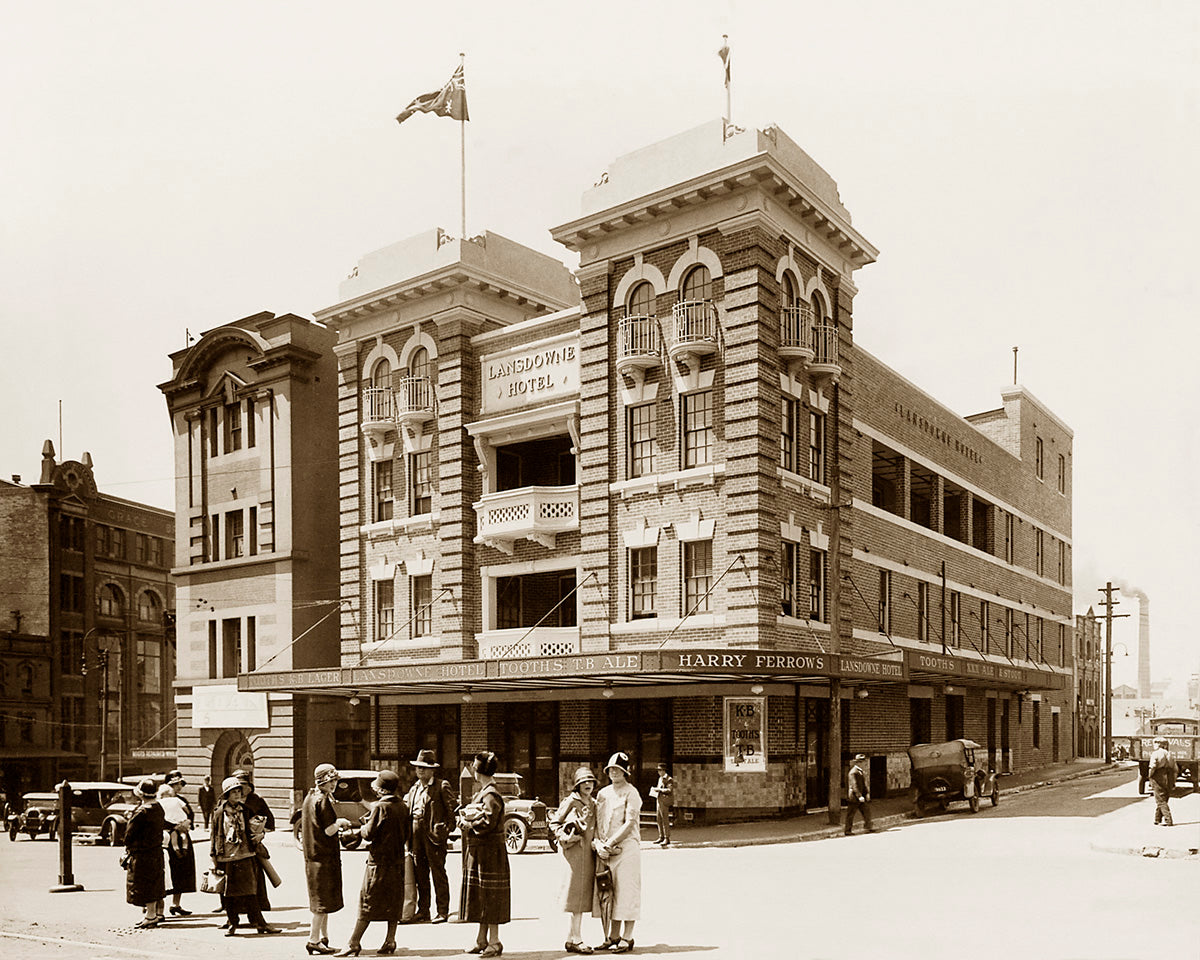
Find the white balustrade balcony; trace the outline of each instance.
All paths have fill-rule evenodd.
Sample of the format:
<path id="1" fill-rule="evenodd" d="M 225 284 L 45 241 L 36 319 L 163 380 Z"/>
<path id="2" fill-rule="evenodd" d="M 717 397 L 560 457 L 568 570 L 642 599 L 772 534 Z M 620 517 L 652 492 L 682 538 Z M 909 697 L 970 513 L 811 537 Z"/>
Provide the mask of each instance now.
<path id="1" fill-rule="evenodd" d="M 701 300 L 697 301 L 680 301 L 673 306 L 671 318 L 666 322 L 664 332 L 668 355 L 673 360 L 683 360 L 691 365 L 700 357 L 716 352 L 719 344 L 719 322 L 717 310 L 712 301 Z"/>
<path id="2" fill-rule="evenodd" d="M 809 364 L 809 370 L 813 375 L 836 377 L 840 376 L 841 370 L 839 356 L 838 327 L 833 323 L 821 323 L 814 326 L 814 358 Z"/>
<path id="3" fill-rule="evenodd" d="M 362 401 L 362 425 L 364 429 L 377 424 L 384 424 L 388 427 L 394 426 L 395 420 L 395 407 L 392 386 L 372 386 L 364 389 Z"/>
<path id="4" fill-rule="evenodd" d="M 617 368 L 618 374 L 627 374 L 635 377 L 644 376 L 644 371 L 650 368 L 660 366 L 662 362 L 660 332 L 657 318 L 652 316 L 629 316 L 620 320 L 618 330 Z"/>
<path id="5" fill-rule="evenodd" d="M 811 307 L 805 303 L 782 308 L 781 314 L 781 335 L 779 352 L 780 358 L 791 364 L 804 364 L 813 360 L 815 352 L 812 313 Z"/>
<path id="6" fill-rule="evenodd" d="M 398 379 L 393 392 L 395 415 L 398 422 L 406 426 L 423 424 L 433 419 L 436 413 L 434 388 L 430 378 L 422 376 L 407 376 Z"/>
<path id="7" fill-rule="evenodd" d="M 541 626 L 533 629 L 519 628 L 486 631 L 477 635 L 478 655 L 480 659 L 516 659 L 575 655 L 581 652 L 579 627 L 553 627 Z"/>
<path id="8" fill-rule="evenodd" d="M 492 546 L 511 555 L 516 540 L 527 539 L 539 543 L 548 549 L 554 549 L 557 533 L 579 530 L 579 489 L 577 485 L 525 487 L 485 494 L 474 506 L 477 516 L 477 534 L 474 541 Z"/>

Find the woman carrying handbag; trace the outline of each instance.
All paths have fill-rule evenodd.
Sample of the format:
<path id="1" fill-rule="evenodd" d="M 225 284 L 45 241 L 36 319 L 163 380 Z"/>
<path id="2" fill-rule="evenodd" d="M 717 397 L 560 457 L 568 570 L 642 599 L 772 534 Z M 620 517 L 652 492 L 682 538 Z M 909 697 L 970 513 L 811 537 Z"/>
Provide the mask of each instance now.
<path id="1" fill-rule="evenodd" d="M 568 868 L 560 896 L 560 907 L 571 915 L 570 928 L 564 948 L 568 953 L 593 954 L 593 949 L 582 942 L 581 930 L 583 913 L 593 910 L 593 893 L 595 870 L 595 857 L 592 845 L 595 838 L 596 804 L 592 798 L 597 782 L 590 768 L 580 766 L 575 772 L 572 791 L 564 800 L 551 819 L 551 827 Z"/>
<path id="2" fill-rule="evenodd" d="M 214 812 L 211 830 L 211 855 L 215 871 L 225 874 L 225 889 L 221 896 L 221 903 L 227 917 L 228 925 L 225 936 L 236 935 L 240 915 L 245 914 L 249 923 L 256 927 L 260 933 L 279 932 L 267 925 L 258 905 L 258 872 L 255 865 L 256 859 L 255 844 L 251 837 L 242 799 L 242 786 L 236 777 L 228 777 L 222 783 L 222 800 Z"/>

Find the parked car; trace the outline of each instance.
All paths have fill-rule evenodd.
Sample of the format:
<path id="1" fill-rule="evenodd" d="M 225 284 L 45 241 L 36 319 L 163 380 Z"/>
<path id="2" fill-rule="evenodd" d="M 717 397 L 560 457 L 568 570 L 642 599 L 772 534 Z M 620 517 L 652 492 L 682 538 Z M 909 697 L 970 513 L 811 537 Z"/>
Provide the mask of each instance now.
<path id="1" fill-rule="evenodd" d="M 332 796 L 333 804 L 338 817 L 345 818 L 353 824 L 360 823 L 377 797 L 371 785 L 378 775 L 378 770 L 340 770 L 340 778 Z M 295 840 L 298 846 L 302 843 L 301 828 L 301 808 L 297 807 L 293 812 L 290 819 Z M 344 849 L 356 849 L 362 842 L 357 836 L 342 838 L 341 842 Z"/>
<path id="2" fill-rule="evenodd" d="M 72 793 L 72 832 L 76 835 L 88 835 L 97 837 L 100 843 L 123 843 L 124 827 L 128 813 L 136 803 L 132 789 L 128 784 L 117 781 L 70 781 Z M 119 804 L 110 811 L 109 806 L 115 802 Z M 118 827 L 114 840 L 114 822 Z"/>
<path id="3" fill-rule="evenodd" d="M 530 839 L 547 841 L 553 851 L 557 849 L 557 842 L 549 828 L 546 804 L 536 798 L 526 799 L 522 794 L 521 775 L 514 773 L 496 773 L 495 783 L 505 801 L 503 828 L 505 844 L 509 854 L 521 854 Z"/>
<path id="4" fill-rule="evenodd" d="M 1165 735 L 1169 742 L 1169 751 L 1177 767 L 1177 780 L 1183 780 L 1189 783 L 1193 792 L 1200 792 L 1200 717 L 1154 717 L 1149 722 L 1150 731 L 1148 735 L 1131 737 L 1132 757 L 1137 760 L 1139 769 L 1138 792 L 1144 795 L 1149 778 L 1149 758 L 1155 749 L 1154 738 Z"/>
<path id="5" fill-rule="evenodd" d="M 50 839 L 55 839 L 58 822 L 58 795 L 50 792 L 29 792 L 22 796 L 23 806 L 21 812 L 10 815 L 7 825 L 10 841 L 15 841 L 19 833 L 27 833 L 30 839 L 36 839 L 42 832 Z"/>
<path id="6" fill-rule="evenodd" d="M 95 831 L 98 844 L 116 846 L 123 845 L 128 822 L 134 811 L 141 804 L 141 799 L 137 793 L 127 789 L 113 795 L 102 807 L 99 828 Z M 90 827 L 83 832 L 93 832 Z"/>
<path id="7" fill-rule="evenodd" d="M 976 765 L 977 753 L 982 750 L 978 743 L 964 738 L 935 744 L 917 744 L 908 749 L 912 770 L 912 780 L 916 793 L 916 804 L 919 815 L 923 816 L 936 807 L 944 813 L 952 800 L 966 800 L 972 813 L 979 811 L 981 797 L 988 797 L 993 807 L 999 803 L 999 794 L 995 771 Z"/>

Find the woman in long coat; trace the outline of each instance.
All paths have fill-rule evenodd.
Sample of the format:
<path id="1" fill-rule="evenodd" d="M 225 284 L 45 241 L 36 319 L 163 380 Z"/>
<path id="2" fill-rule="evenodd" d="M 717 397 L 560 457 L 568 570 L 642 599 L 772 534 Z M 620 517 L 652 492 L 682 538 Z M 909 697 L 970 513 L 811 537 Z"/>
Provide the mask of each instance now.
<path id="1" fill-rule="evenodd" d="M 510 921 L 510 872 L 503 835 L 504 800 L 494 782 L 498 759 L 493 752 L 476 753 L 472 763 L 472 773 L 480 788 L 474 800 L 463 808 L 464 866 L 459 919 L 465 922 L 477 922 L 479 927 L 475 946 L 467 952 L 486 957 L 500 956 L 504 947 L 499 940 L 499 925 Z"/>
<path id="2" fill-rule="evenodd" d="M 589 767 L 579 767 L 575 772 L 573 788 L 552 817 L 551 826 L 560 850 L 568 865 L 568 873 L 564 880 L 560 898 L 562 910 L 571 914 L 570 930 L 564 948 L 569 953 L 592 954 L 593 949 L 583 943 L 581 933 L 582 915 L 593 908 L 595 864 L 593 845 L 597 815 L 596 804 L 592 797 L 597 781 Z"/>
<path id="3" fill-rule="evenodd" d="M 167 833 L 166 852 L 168 873 L 166 893 L 171 894 L 174 901 L 169 909 L 172 915 L 189 916 L 191 911 L 184 909 L 181 904 L 182 893 L 196 891 L 195 857 L 189 831 L 195 821 L 192 810 L 181 792 L 186 783 L 180 771 L 175 770 L 168 774 L 166 782 L 158 789 L 158 801 L 164 812 Z"/>
<path id="4" fill-rule="evenodd" d="M 307 888 L 311 915 L 310 936 L 305 948 L 309 954 L 330 954 L 334 952 L 328 941 L 328 915 L 342 910 L 343 902 L 339 832 L 351 828 L 350 820 L 338 818 L 331 798 L 341 776 L 333 764 L 321 763 L 314 770 L 315 787 L 304 798 L 301 814 L 301 830 Z"/>
<path id="5" fill-rule="evenodd" d="M 245 914 L 249 923 L 257 927 L 260 933 L 275 932 L 267 925 L 258 905 L 258 874 L 255 867 L 256 854 L 254 842 L 250 836 L 242 800 L 242 786 L 235 777 L 228 777 L 222 783 L 222 800 L 214 812 L 211 827 L 211 854 L 214 867 L 225 874 L 225 889 L 220 901 L 229 922 L 225 936 L 235 936 L 241 914 Z"/>
<path id="6" fill-rule="evenodd" d="M 404 863 L 407 835 L 411 828 L 408 808 L 397 792 L 400 786 L 399 776 L 393 771 L 385 770 L 379 773 L 372 786 L 379 798 L 372 806 L 364 824 L 356 831 L 362 840 L 370 842 L 360 898 L 358 917 L 348 945 L 338 956 L 357 956 L 361 948 L 361 938 L 370 922 L 378 920 L 387 922 L 386 939 L 377 952 L 382 955 L 396 952 L 395 931 L 400 919 L 404 896 Z"/>
<path id="7" fill-rule="evenodd" d="M 631 952 L 634 946 L 633 935 L 635 921 L 640 918 L 641 898 L 640 835 L 641 796 L 629 780 L 630 761 L 627 754 L 618 751 L 610 759 L 605 771 L 612 782 L 599 792 L 597 799 L 597 828 L 594 848 L 597 855 L 607 862 L 613 878 L 613 902 L 610 923 L 602 948 L 614 953 Z"/>
<path id="8" fill-rule="evenodd" d="M 146 778 L 136 788 L 141 803 L 133 812 L 126 826 L 125 838 L 127 881 L 127 902 L 144 908 L 144 919 L 135 925 L 140 928 L 156 927 L 163 919 L 163 904 L 166 889 L 163 844 L 165 821 L 163 808 L 155 801 L 156 789 L 154 781 Z"/>

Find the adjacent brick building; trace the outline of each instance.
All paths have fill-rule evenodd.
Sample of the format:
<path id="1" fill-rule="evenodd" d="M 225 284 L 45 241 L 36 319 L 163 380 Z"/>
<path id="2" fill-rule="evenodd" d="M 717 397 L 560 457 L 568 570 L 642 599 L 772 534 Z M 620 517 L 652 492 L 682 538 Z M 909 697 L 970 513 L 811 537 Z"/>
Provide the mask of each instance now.
<path id="1" fill-rule="evenodd" d="M 545 800 L 559 796 L 577 763 L 600 765 L 615 748 L 629 751 L 643 792 L 660 760 L 672 765 L 682 818 L 732 819 L 836 803 L 845 757 L 866 752 L 876 796 L 908 786 L 907 746 L 916 742 L 969 736 L 1004 770 L 1033 767 L 1072 757 L 1071 430 L 1022 386 L 1002 390 L 1000 408 L 963 419 L 856 344 L 853 308 L 856 274 L 877 252 L 854 228 L 832 178 L 776 127 L 728 136 L 720 120 L 616 160 L 583 201 L 583 216 L 551 232 L 582 261 L 575 278 L 559 263 L 491 233 L 467 241 L 432 232 L 367 256 L 319 320 L 337 333 L 341 626 L 340 665 L 302 670 L 259 669 L 239 676 L 239 689 L 367 701 L 370 730 L 360 761 L 402 767 L 417 748 L 432 746 L 450 768 L 471 752 L 490 747 Z"/>

